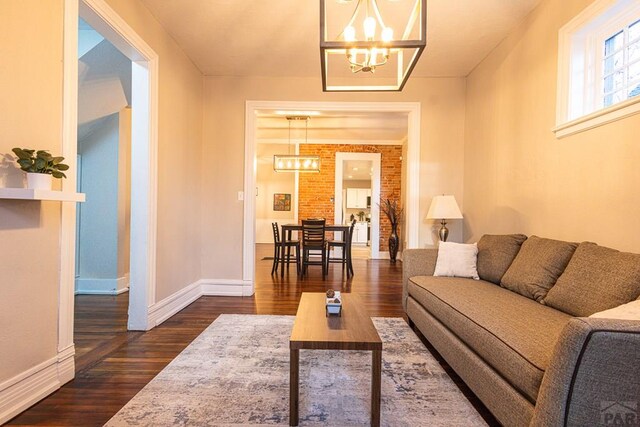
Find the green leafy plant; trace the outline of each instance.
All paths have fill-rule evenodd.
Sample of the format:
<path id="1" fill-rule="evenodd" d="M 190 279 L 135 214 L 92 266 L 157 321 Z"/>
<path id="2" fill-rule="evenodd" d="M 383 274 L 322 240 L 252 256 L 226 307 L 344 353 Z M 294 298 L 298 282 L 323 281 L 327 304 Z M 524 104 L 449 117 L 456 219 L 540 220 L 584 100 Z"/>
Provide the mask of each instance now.
<path id="1" fill-rule="evenodd" d="M 37 150 L 16 148 L 11 149 L 18 158 L 17 162 L 22 170 L 29 173 L 49 174 L 58 179 L 66 178 L 66 175 L 62 172 L 69 169 L 68 165 L 62 163 L 65 157 L 55 157 L 45 150 Z"/>
<path id="2" fill-rule="evenodd" d="M 399 207 L 397 200 L 385 199 L 387 200 L 383 200 L 381 204 L 379 204 L 381 210 L 387 217 L 392 225 L 397 225 L 402 218 L 403 212 L 403 208 Z"/>

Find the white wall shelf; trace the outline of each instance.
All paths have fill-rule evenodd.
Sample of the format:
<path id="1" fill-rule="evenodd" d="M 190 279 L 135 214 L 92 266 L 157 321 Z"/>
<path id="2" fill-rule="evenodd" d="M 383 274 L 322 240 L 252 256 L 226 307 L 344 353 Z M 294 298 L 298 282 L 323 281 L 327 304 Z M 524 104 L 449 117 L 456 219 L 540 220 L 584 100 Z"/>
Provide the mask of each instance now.
<path id="1" fill-rule="evenodd" d="M 84 202 L 86 198 L 85 194 L 48 190 L 38 190 L 22 188 L 0 188 L 0 199 L 34 200 L 49 201 L 78 202 Z"/>

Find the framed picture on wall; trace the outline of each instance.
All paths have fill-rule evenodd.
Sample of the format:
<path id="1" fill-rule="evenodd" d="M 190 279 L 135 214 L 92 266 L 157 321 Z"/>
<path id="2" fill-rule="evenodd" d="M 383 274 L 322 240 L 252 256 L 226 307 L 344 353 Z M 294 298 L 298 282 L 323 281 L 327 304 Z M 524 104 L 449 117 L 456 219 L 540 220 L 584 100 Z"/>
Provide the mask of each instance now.
<path id="1" fill-rule="evenodd" d="M 291 211 L 291 194 L 279 193 L 274 193 L 273 211 Z"/>

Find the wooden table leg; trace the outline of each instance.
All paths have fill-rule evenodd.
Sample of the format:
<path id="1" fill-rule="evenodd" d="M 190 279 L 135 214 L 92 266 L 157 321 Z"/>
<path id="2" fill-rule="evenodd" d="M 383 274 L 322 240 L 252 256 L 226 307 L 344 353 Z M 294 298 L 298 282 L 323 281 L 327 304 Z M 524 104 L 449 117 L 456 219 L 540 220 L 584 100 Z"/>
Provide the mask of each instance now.
<path id="1" fill-rule="evenodd" d="M 290 426 L 297 426 L 299 422 L 299 350 L 295 349 L 291 349 L 290 352 Z"/>
<path id="2" fill-rule="evenodd" d="M 382 350 L 372 350 L 372 378 L 371 401 L 371 427 L 379 427 L 380 425 L 381 390 Z"/>

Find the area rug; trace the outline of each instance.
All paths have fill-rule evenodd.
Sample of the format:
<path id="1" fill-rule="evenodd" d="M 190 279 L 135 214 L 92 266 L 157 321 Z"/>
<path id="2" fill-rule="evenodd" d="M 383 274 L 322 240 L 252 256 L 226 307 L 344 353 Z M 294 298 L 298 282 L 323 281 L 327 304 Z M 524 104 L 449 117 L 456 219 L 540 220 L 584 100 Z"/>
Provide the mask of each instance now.
<path id="1" fill-rule="evenodd" d="M 288 425 L 289 397 L 289 338 L 294 320 L 291 316 L 243 315 L 221 315 L 177 357 L 108 422 L 106 426 L 203 426 Z M 398 318 L 373 318 L 374 323 L 383 342 L 383 357 L 381 423 L 386 426 L 485 426 L 484 421 L 404 321 Z M 369 425 L 370 415 L 371 353 L 355 351 L 320 351 L 300 350 L 300 425 L 345 426 Z"/>

